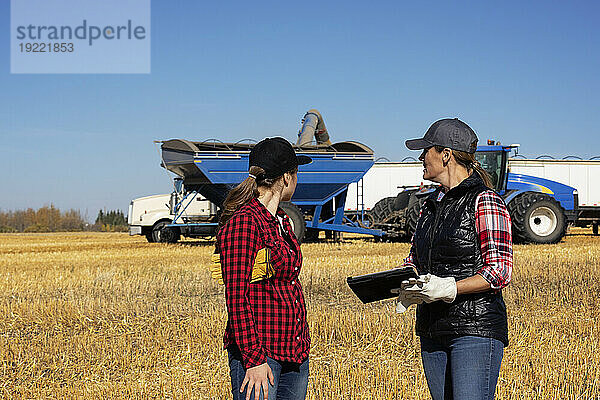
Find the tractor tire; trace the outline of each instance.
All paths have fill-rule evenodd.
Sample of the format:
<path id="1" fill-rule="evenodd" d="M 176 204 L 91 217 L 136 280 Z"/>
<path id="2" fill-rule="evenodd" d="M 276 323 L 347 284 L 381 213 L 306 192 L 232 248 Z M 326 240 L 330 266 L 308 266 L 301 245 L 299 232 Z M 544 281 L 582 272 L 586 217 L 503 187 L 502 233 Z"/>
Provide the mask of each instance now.
<path id="1" fill-rule="evenodd" d="M 160 242 L 167 243 L 176 243 L 180 238 L 179 232 L 174 229 L 164 228 L 172 222 L 167 220 L 163 220 L 154 224 L 154 225 L 150 234 L 152 239 L 152 242 L 156 243 Z"/>
<path id="2" fill-rule="evenodd" d="M 397 197 L 387 197 L 378 201 L 374 206 L 369 212 L 375 222 L 376 223 L 382 221 L 389 215 L 394 211 L 394 203 Z"/>
<path id="3" fill-rule="evenodd" d="M 405 191 L 400 192 L 396 197 L 394 201 L 393 207 L 396 211 L 405 209 L 407 207 L 410 200 L 411 195 L 413 191 L 409 191 L 405 190 Z"/>
<path id="4" fill-rule="evenodd" d="M 549 244 L 557 243 L 564 237 L 567 227 L 567 220 L 565 212 L 560 203 L 550 196 L 541 193 L 531 192 L 527 192 L 517 196 L 509 203 L 507 207 L 511 217 L 513 240 L 516 243 L 526 243 Z"/>
<path id="5" fill-rule="evenodd" d="M 306 222 L 304 216 L 302 212 L 297 206 L 290 202 L 281 202 L 280 206 L 284 212 L 288 215 L 290 224 L 295 235 L 299 243 L 302 243 L 306 230 Z"/>
<path id="6" fill-rule="evenodd" d="M 425 202 L 426 196 L 422 197 L 417 197 L 416 192 L 411 195 L 407 208 L 406 215 L 408 238 L 411 241 L 416 229 L 420 213 L 421 208 L 424 202 Z"/>

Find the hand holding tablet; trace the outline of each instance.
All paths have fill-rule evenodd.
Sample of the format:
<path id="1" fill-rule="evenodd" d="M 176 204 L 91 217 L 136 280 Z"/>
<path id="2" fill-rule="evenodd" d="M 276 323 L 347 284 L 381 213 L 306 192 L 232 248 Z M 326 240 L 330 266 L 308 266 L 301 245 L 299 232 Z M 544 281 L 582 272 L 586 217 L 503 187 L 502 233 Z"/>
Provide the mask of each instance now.
<path id="1" fill-rule="evenodd" d="M 410 281 L 410 279 L 418 280 L 418 274 L 414 267 L 403 267 L 355 277 L 348 277 L 347 282 L 349 286 L 360 300 L 364 303 L 368 303 L 381 300 L 392 298 L 397 296 L 398 291 L 401 287 L 403 281 Z"/>

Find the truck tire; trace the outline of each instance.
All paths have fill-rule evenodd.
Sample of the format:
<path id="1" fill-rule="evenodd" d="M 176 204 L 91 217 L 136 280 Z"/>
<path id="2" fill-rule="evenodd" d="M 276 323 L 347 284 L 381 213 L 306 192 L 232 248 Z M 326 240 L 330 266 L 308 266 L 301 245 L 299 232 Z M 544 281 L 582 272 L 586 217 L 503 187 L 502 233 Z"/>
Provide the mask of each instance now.
<path id="1" fill-rule="evenodd" d="M 180 238 L 179 232 L 174 229 L 164 228 L 172 222 L 168 220 L 161 220 L 154 224 L 152 228 L 151 234 L 152 242 L 157 243 L 157 242 L 172 243 L 176 243 Z"/>
<path id="2" fill-rule="evenodd" d="M 149 243 L 154 243 L 153 233 L 151 229 L 149 230 L 147 230 L 144 235 Z"/>
<path id="3" fill-rule="evenodd" d="M 279 205 L 284 212 L 288 215 L 290 224 L 295 235 L 299 243 L 302 243 L 306 230 L 306 224 L 303 213 L 297 206 L 290 202 L 283 202 Z"/>
<path id="4" fill-rule="evenodd" d="M 560 203 L 550 196 L 545 194 L 533 192 L 527 192 L 517 196 L 509 203 L 507 207 L 511 217 L 513 240 L 516 243 L 527 243 L 550 244 L 557 243 L 564 237 L 567 227 L 567 220 L 565 212 Z"/>
<path id="5" fill-rule="evenodd" d="M 180 238 L 180 233 L 179 228 L 171 227 L 163 227 L 160 234 L 160 238 L 162 243 L 169 243 L 173 244 L 178 242 Z"/>

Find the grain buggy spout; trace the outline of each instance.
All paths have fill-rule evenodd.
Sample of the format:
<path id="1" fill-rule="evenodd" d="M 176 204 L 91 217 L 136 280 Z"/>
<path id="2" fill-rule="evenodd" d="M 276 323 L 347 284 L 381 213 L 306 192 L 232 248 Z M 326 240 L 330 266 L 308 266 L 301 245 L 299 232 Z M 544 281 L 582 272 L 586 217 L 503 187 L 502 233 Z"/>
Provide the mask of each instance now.
<path id="1" fill-rule="evenodd" d="M 313 236 L 321 230 L 329 231 L 363 233 L 378 236 L 383 235 L 382 231 L 369 229 L 366 223 L 360 220 L 351 221 L 344 216 L 344 207 L 349 184 L 360 180 L 374 163 L 373 151 L 369 147 L 357 142 L 348 141 L 325 145 L 314 145 L 294 146 L 297 154 L 312 157 L 312 163 L 300 166 L 298 173 L 298 185 L 291 202 L 285 210 L 296 225 L 300 224 L 298 231 L 303 236 L 305 232 Z M 254 143 L 241 142 L 233 143 L 225 143 L 214 140 L 199 142 L 177 139 L 162 141 L 162 166 L 182 178 L 185 189 L 199 193 L 220 207 L 229 190 L 248 177 L 248 157 Z M 296 213 L 300 215 L 289 215 Z"/>

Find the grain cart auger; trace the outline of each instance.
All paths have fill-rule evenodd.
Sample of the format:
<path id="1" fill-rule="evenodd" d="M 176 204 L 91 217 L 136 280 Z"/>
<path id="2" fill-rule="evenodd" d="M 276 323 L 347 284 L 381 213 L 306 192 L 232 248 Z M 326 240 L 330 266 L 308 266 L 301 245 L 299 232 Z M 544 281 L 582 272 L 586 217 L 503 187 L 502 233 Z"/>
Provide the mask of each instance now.
<path id="1" fill-rule="evenodd" d="M 319 111 L 315 109 L 310 109 L 304 116 L 301 121 L 301 127 L 298 135 L 297 146 L 301 147 L 312 144 L 313 137 L 316 141 L 317 145 L 325 145 L 329 146 L 333 143 L 330 140 L 329 134 L 325 126 L 324 120 Z"/>

